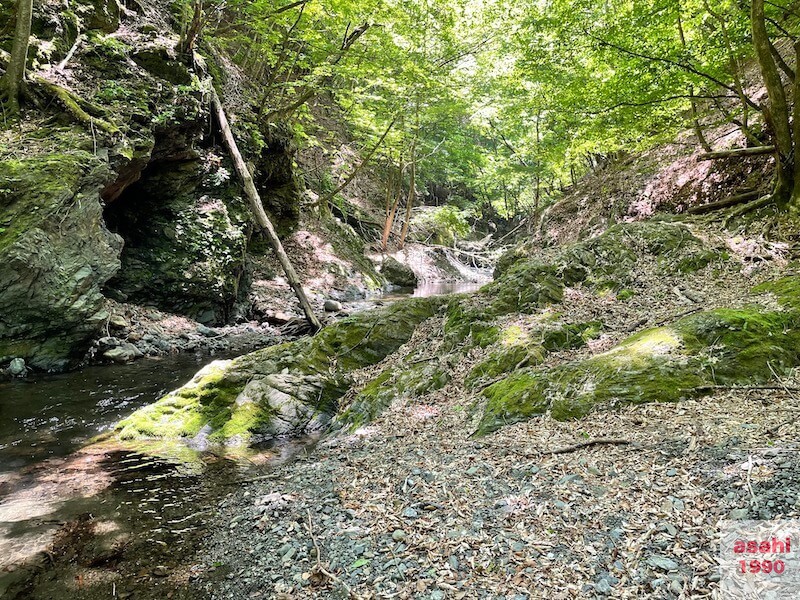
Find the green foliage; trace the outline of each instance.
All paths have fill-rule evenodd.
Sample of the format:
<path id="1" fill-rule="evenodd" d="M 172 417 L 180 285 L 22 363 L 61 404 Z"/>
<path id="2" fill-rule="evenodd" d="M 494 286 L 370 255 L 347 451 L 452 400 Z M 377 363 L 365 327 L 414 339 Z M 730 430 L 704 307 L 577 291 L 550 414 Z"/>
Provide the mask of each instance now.
<path id="1" fill-rule="evenodd" d="M 467 218 L 469 212 L 460 210 L 454 206 L 446 205 L 430 210 L 421 211 L 411 222 L 416 226 L 419 237 L 440 245 L 453 245 L 457 239 L 463 238 L 470 232 L 471 228 Z"/>

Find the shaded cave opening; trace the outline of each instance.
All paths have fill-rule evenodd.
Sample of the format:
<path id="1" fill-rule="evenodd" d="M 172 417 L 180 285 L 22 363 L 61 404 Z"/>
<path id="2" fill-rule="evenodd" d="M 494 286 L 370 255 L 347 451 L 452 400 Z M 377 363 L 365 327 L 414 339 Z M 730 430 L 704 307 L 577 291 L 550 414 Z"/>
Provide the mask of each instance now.
<path id="1" fill-rule="evenodd" d="M 152 160 L 136 174 L 119 175 L 133 181 L 112 184 L 103 194 L 105 203 L 104 217 L 107 228 L 124 239 L 120 271 L 105 285 L 104 294 L 113 300 L 141 305 L 185 316 L 207 325 L 223 325 L 230 322 L 245 291 L 246 252 L 251 230 L 249 215 L 235 183 L 219 174 L 225 172 L 212 155 L 203 154 L 195 157 L 182 157 L 171 160 Z"/>

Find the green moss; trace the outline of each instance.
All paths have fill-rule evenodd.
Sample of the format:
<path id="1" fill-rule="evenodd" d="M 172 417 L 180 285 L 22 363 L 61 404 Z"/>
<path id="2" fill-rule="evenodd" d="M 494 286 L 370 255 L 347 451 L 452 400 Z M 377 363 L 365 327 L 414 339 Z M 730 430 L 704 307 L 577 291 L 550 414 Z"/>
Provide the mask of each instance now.
<path id="1" fill-rule="evenodd" d="M 762 383 L 800 364 L 800 315 L 790 311 L 769 312 L 756 307 L 739 309 L 719 309 L 685 317 L 670 325 L 647 330 L 630 337 L 607 352 L 545 371 L 529 371 L 515 374 L 483 391 L 489 401 L 478 431 L 485 434 L 506 422 L 515 422 L 548 410 L 553 418 L 563 420 L 582 417 L 599 406 L 617 406 L 650 402 L 673 402 L 708 392 L 717 384 L 746 385 Z"/>
<path id="2" fill-rule="evenodd" d="M 585 345 L 586 342 L 599 336 L 602 330 L 602 323 L 598 321 L 594 321 L 586 323 L 563 324 L 558 327 L 545 329 L 542 335 L 542 347 L 546 350 L 551 352 L 563 350 L 579 348 Z"/>
<path id="3" fill-rule="evenodd" d="M 195 436 L 208 424 L 214 431 L 222 428 L 230 419 L 237 397 L 244 387 L 242 382 L 237 383 L 226 379 L 232 361 L 217 361 L 207 366 L 196 375 L 189 384 L 169 394 L 156 403 L 139 410 L 115 426 L 120 439 L 127 440 L 147 438 L 182 438 Z"/>
<path id="4" fill-rule="evenodd" d="M 38 227 L 52 227 L 54 216 L 68 207 L 79 189 L 81 179 L 90 169 L 99 167 L 99 162 L 91 153 L 73 152 L 31 156 L 21 160 L 11 159 L 0 162 L 0 239 L 0 253 L 16 241 L 19 236 Z"/>
<path id="5" fill-rule="evenodd" d="M 754 381 L 765 381 L 773 377 L 774 372 L 781 373 L 800 363 L 800 316 L 790 312 L 764 312 L 757 307 L 740 309 L 719 309 L 690 316 L 678 321 L 673 327 L 681 333 L 688 352 L 697 356 L 699 362 L 707 369 L 713 371 L 714 381 L 724 384 L 739 382 L 744 378 Z"/>
<path id="6" fill-rule="evenodd" d="M 795 310 L 800 310 L 800 277 L 796 276 L 788 276 L 778 280 L 766 282 L 753 288 L 753 293 L 759 294 L 770 293 L 774 294 L 782 305 Z"/>
<path id="7" fill-rule="evenodd" d="M 452 350 L 457 347 L 464 344 L 468 347 L 486 347 L 498 341 L 501 334 L 500 329 L 492 319 L 493 315 L 479 308 L 467 307 L 466 298 L 457 297 L 449 302 L 444 328 L 445 340 L 444 346 L 446 350 Z"/>
<path id="8" fill-rule="evenodd" d="M 636 292 L 630 289 L 625 288 L 617 292 L 617 299 L 624 302 L 630 299 L 636 295 Z"/>
<path id="9" fill-rule="evenodd" d="M 410 299 L 384 308 L 352 316 L 325 328 L 317 336 L 266 348 L 231 361 L 218 361 L 201 370 L 189 384 L 169 394 L 154 404 L 140 410 L 118 424 L 116 429 L 121 439 L 162 438 L 183 438 L 195 436 L 207 427 L 209 441 L 226 444 L 247 444 L 254 433 L 269 433 L 276 412 L 285 406 L 292 412 L 291 403 L 299 403 L 317 413 L 334 413 L 339 398 L 345 394 L 351 383 L 347 375 L 350 371 L 377 363 L 409 340 L 417 325 L 435 313 L 439 299 Z M 417 391 L 441 381 L 443 377 L 429 372 L 402 380 L 401 391 L 415 386 Z M 370 396 L 378 393 L 377 383 L 375 389 L 367 390 L 369 405 L 379 405 Z"/>
<path id="10" fill-rule="evenodd" d="M 542 374 L 529 371 L 523 371 L 512 375 L 507 378 L 488 387 L 483 391 L 483 395 L 489 399 L 476 434 L 485 434 L 495 430 L 504 425 L 515 423 L 546 412 L 549 403 L 545 394 L 546 384 L 543 380 Z"/>
<path id="11" fill-rule="evenodd" d="M 690 273 L 698 271 L 704 268 L 714 262 L 724 261 L 729 259 L 729 253 L 714 250 L 703 250 L 685 257 L 676 263 L 676 270 L 682 273 Z"/>
<path id="12" fill-rule="evenodd" d="M 487 358 L 476 365 L 467 376 L 466 382 L 468 386 L 474 385 L 478 380 L 495 378 L 505 373 L 511 373 L 519 368 L 536 365 L 543 361 L 545 354 L 543 347 L 536 345 L 522 345 L 502 346 L 489 354 Z"/>

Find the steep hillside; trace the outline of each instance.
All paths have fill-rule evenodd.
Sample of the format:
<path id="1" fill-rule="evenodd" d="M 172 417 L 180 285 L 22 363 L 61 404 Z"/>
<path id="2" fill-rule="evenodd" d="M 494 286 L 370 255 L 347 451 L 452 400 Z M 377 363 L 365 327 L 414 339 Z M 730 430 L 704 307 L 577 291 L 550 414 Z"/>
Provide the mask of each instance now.
<path id="1" fill-rule="evenodd" d="M 111 320 L 121 322 L 139 313 L 133 308 L 110 307 L 105 299 L 158 309 L 214 326 L 294 312 L 290 288 L 280 281 L 279 268 L 255 229 L 230 160 L 211 124 L 206 73 L 192 69 L 176 51 L 180 37 L 178 16 L 181 4 L 86 2 L 64 11 L 58 2 L 36 3 L 32 52 L 37 56 L 28 94 L 35 106 L 26 109 L 20 126 L 2 130 L 0 213 L 0 364 L 19 357 L 37 369 L 56 370 L 77 364 Z M 304 183 L 294 164 L 297 150 L 290 127 L 260 122 L 248 103 L 248 84 L 225 57 L 212 52 L 205 68 L 213 75 L 236 119 L 239 142 L 252 165 L 259 192 L 311 292 L 318 309 L 329 295 L 352 298 L 382 284 L 353 232 L 308 210 Z M 151 344 L 142 350 L 158 352 Z"/>

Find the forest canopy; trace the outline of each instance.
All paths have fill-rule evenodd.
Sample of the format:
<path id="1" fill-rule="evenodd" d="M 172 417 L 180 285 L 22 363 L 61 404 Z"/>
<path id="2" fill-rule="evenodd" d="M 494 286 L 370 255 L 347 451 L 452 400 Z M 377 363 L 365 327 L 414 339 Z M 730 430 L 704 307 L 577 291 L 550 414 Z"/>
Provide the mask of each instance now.
<path id="1" fill-rule="evenodd" d="M 389 185 L 410 188 L 409 195 L 439 185 L 454 205 L 485 205 L 505 216 L 540 210 L 583 175 L 623 155 L 636 153 L 689 129 L 698 148 L 711 152 L 720 125 L 740 130 L 743 144 L 776 154 L 776 179 L 773 199 L 784 204 L 797 197 L 793 123 L 798 5 L 786 0 L 658 0 L 594 2 L 589 0 L 522 1 L 483 0 L 182 0 L 171 5 L 184 34 L 179 49 L 187 57 L 206 52 L 231 56 L 260 95 L 255 102 L 259 118 L 268 122 L 290 122 L 301 144 L 324 144 L 326 123 L 311 109 L 315 100 L 324 99 L 340 111 L 332 120 L 347 127 L 364 157 L 385 166 Z M 11 113 L 18 110 L 32 0 L 19 3 L 15 42 L 0 89 Z M 317 189 L 336 195 L 335 185 L 318 173 Z"/>

